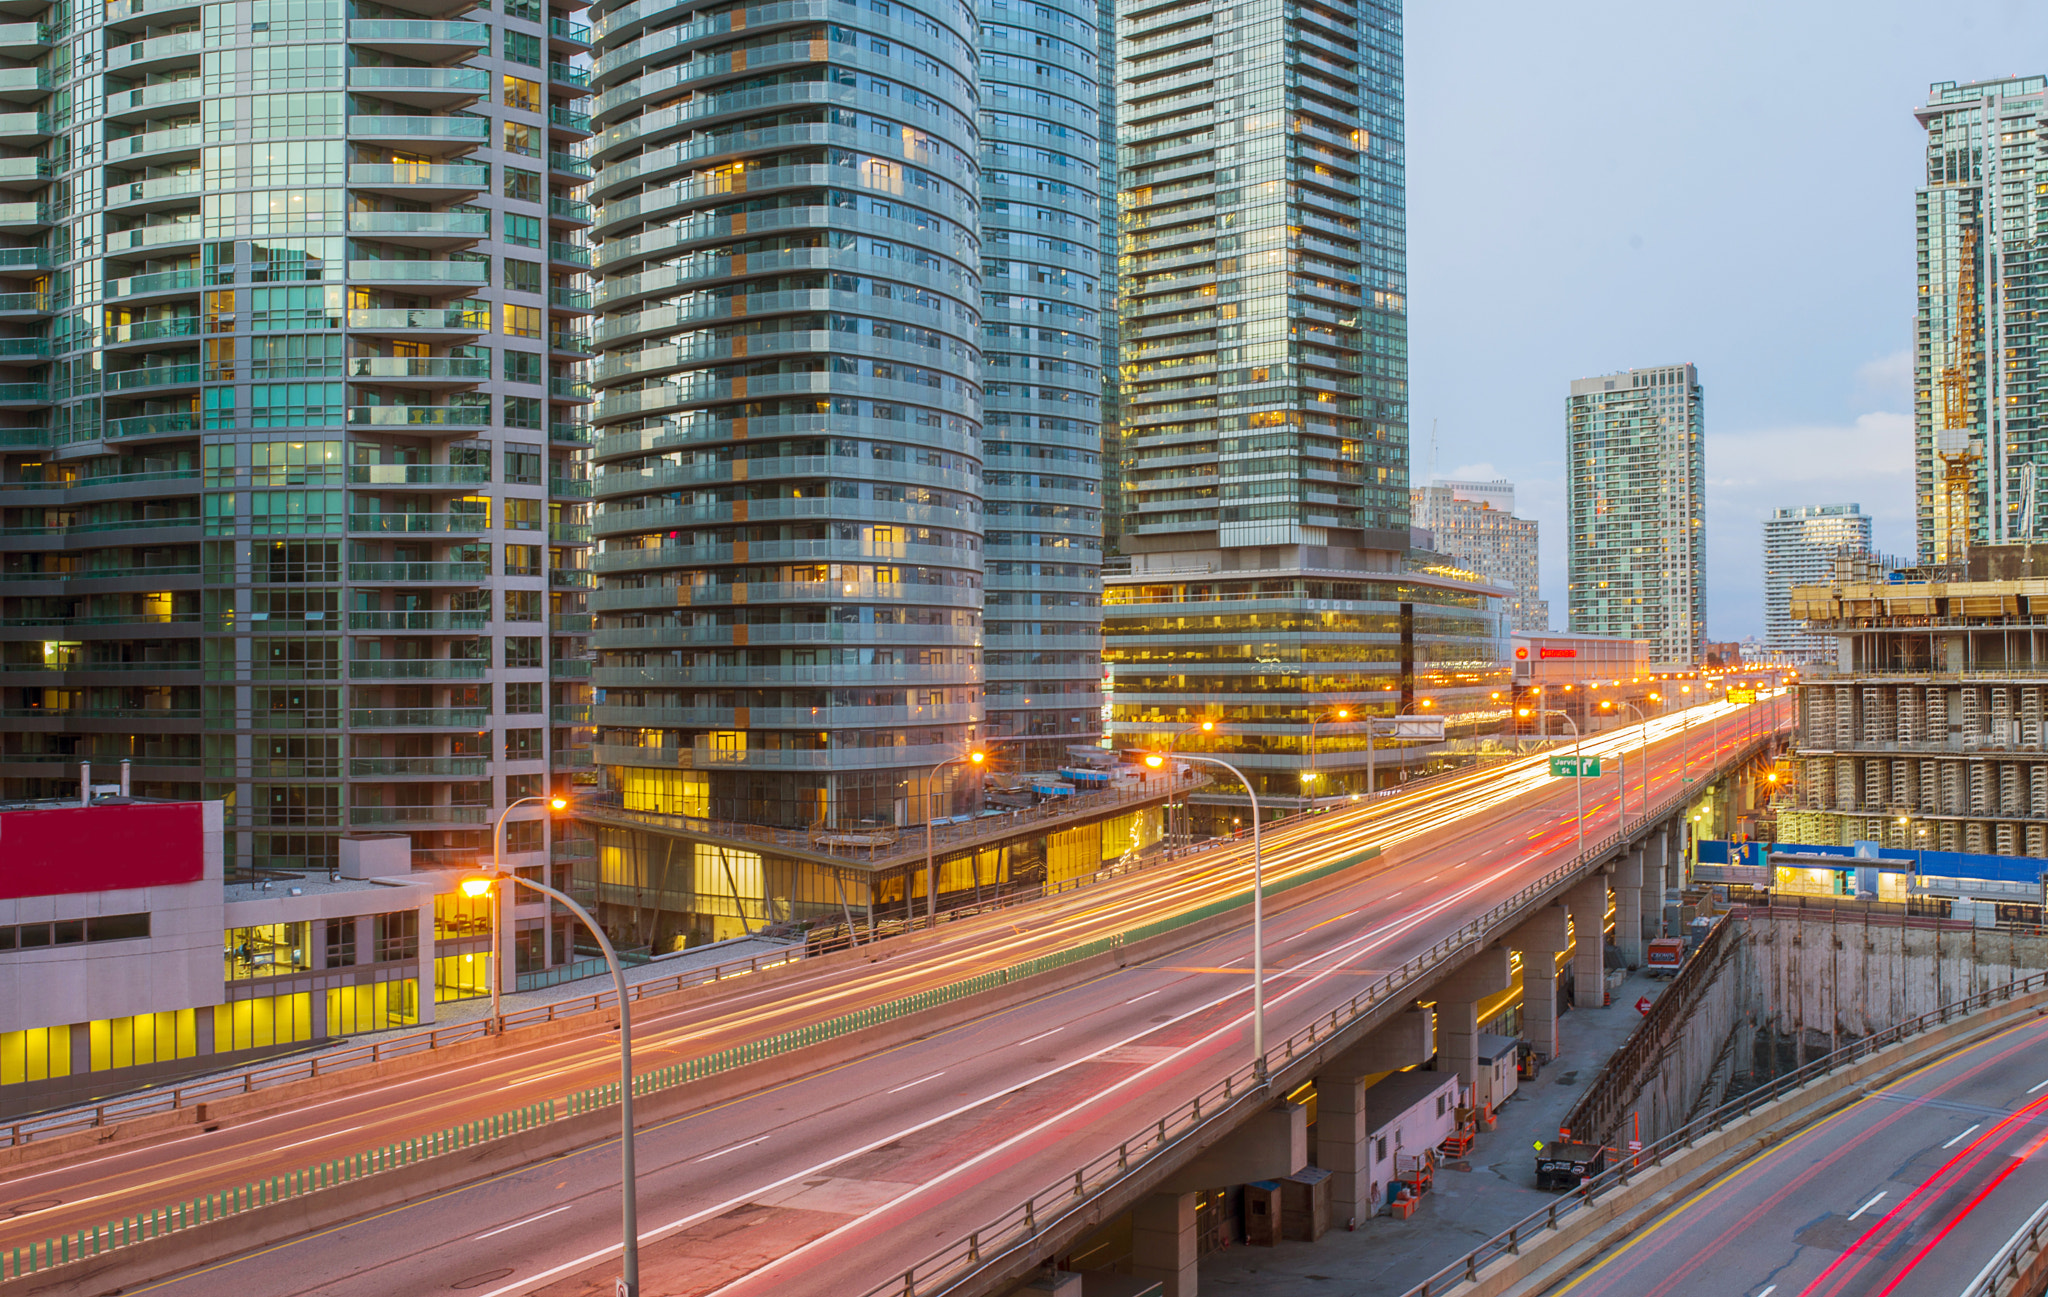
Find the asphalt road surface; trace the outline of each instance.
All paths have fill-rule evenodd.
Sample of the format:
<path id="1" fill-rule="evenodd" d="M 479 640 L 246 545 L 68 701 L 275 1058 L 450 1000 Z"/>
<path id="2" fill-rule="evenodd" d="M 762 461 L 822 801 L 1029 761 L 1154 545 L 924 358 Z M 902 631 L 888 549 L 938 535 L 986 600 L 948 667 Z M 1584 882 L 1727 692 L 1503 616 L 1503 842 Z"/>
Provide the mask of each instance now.
<path id="1" fill-rule="evenodd" d="M 2048 1196 L 2048 1020 L 2035 1019 L 1948 1056 L 1882 1089 L 1742 1165 L 1680 1204 L 1611 1255 L 1548 1291 L 1556 1297 L 1683 1297 L 1707 1293 L 1739 1297 L 1867 1297 L 1961 1293 Z"/>
<path id="2" fill-rule="evenodd" d="M 858 1294 L 1040 1191 L 1073 1166 L 1115 1148 L 1249 1059 L 1250 935 L 1248 924 L 1210 942 L 719 1107 L 641 1129 L 637 1142 L 644 1291 L 665 1294 Z M 1574 791 L 1583 791 L 1586 841 L 1613 832 L 1617 779 L 1550 780 L 1540 758 L 1433 784 L 1427 796 L 1394 797 L 1284 825 L 1265 835 L 1268 880 L 1377 844 L 1386 854 L 1358 870 L 1359 884 L 1313 902 L 1268 904 L 1267 1037 L 1278 1041 L 1569 856 L 1575 843 Z M 603 1144 L 130 1292 L 361 1295 L 460 1291 L 486 1296 L 610 1292 L 619 1249 L 617 1147 Z M 315 1094 L 287 1115 L 13 1177 L 0 1247 L 10 1247 L 604 1082 L 616 1076 L 615 1036 L 607 1032 L 323 1101 Z M 1037 906 L 948 925 L 940 939 L 869 968 L 751 990 L 742 982 L 715 1003 L 635 1018 L 636 1068 L 654 1068 L 1198 906 L 1249 885 L 1249 844 L 1155 867 Z M 1747 709 L 1719 705 L 1650 723 L 1653 798 L 1760 731 Z M 1628 752 L 1630 811 L 1643 805 L 1640 726 L 1587 741 L 1588 753 Z"/>

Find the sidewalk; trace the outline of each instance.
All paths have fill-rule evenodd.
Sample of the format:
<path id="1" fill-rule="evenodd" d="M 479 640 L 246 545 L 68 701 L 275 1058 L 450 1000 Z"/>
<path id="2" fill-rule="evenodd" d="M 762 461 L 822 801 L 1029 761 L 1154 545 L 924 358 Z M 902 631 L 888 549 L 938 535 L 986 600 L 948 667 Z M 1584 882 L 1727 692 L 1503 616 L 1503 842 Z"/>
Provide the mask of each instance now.
<path id="1" fill-rule="evenodd" d="M 1338 1221 L 1319 1243 L 1283 1242 L 1272 1248 L 1237 1246 L 1202 1258 L 1199 1268 L 1202 1297 L 1233 1294 L 1261 1297 L 1398 1297 L 1478 1244 L 1556 1199 L 1554 1193 L 1534 1189 L 1534 1141 L 1554 1141 L 1560 1122 L 1609 1055 L 1622 1044 L 1641 1019 L 1632 1005 L 1643 994 L 1655 1000 L 1669 983 L 1636 973 L 1622 982 L 1609 1008 L 1572 1010 L 1559 1019 L 1563 1052 L 1499 1110 L 1496 1130 L 1481 1134 L 1469 1160 L 1439 1169 L 1434 1191 L 1424 1196 L 1415 1217 L 1405 1222 L 1379 1215 L 1348 1233 Z M 1469 1173 L 1450 1168 L 1469 1164 Z"/>

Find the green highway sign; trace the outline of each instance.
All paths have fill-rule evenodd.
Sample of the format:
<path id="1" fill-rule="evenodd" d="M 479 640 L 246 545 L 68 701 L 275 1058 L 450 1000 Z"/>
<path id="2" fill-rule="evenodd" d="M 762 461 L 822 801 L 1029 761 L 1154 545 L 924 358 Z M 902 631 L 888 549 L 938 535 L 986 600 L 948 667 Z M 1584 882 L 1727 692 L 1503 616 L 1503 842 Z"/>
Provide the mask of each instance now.
<path id="1" fill-rule="evenodd" d="M 1549 758 L 1549 769 L 1552 777 L 1599 777 L 1602 773 L 1599 758 L 1580 756 L 1578 757 L 1567 756 Z"/>

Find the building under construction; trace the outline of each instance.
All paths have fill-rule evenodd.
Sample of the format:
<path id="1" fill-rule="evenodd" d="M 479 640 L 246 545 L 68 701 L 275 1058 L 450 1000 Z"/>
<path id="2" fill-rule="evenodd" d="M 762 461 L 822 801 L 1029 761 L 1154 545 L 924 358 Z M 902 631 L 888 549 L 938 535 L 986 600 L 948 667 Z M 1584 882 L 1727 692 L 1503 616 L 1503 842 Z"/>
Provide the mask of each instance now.
<path id="1" fill-rule="evenodd" d="M 2026 542 L 2043 535 L 2035 479 L 2048 456 L 2048 394 L 2034 380 L 2038 296 L 2048 285 L 2048 208 L 2041 199 L 2048 185 L 2048 77 L 2030 76 L 1971 83 L 1937 82 L 1915 115 L 1927 133 L 1925 185 L 1917 191 L 1918 292 L 1915 364 L 1916 525 L 1918 556 L 1923 564 L 1960 564 L 1972 545 Z"/>
<path id="2" fill-rule="evenodd" d="M 1889 571 L 1875 558 L 1842 559 L 1829 583 L 1794 587 L 1791 615 L 1836 645 L 1831 662 L 1811 668 L 1799 681 L 1800 723 L 1791 783 L 1777 805 L 1778 841 L 1846 845 L 1863 839 L 1898 848 L 2048 857 L 2048 558 L 2048 544 L 1974 547 L 1963 565 Z"/>

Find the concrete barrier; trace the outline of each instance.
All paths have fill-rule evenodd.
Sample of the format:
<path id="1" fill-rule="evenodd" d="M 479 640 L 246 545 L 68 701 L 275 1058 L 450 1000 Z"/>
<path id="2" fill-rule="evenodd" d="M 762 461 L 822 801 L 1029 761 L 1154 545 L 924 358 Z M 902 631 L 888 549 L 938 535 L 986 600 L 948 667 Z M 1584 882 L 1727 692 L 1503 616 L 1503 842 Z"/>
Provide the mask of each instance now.
<path id="1" fill-rule="evenodd" d="M 616 1103 L 606 1103 L 464 1152 L 424 1160 L 328 1189 L 322 1189 L 32 1274 L 9 1285 L 23 1293 L 105 1291 L 145 1282 L 245 1249 L 272 1243 L 574 1151 L 618 1134 Z M 636 1121 L 642 1125 L 666 1121 L 765 1091 L 984 1017 L 1003 1008 L 1069 989 L 1127 966 L 1201 944 L 1242 925 L 1249 889 L 1230 907 L 1172 929 L 911 1014 L 724 1070 L 694 1081 L 636 1095 Z M 1276 893 L 1268 886 L 1268 906 L 1278 914 L 1355 884 L 1357 868 L 1379 856 L 1375 850 L 1361 853 L 1322 876 Z M 450 1053 L 438 1052 L 429 1057 L 445 1066 Z M 613 1011 L 588 1016 L 615 1022 Z M 143 1209 L 139 1203 L 120 1213 L 123 1218 Z M 351 1069 L 351 1080 L 368 1069 Z"/>

